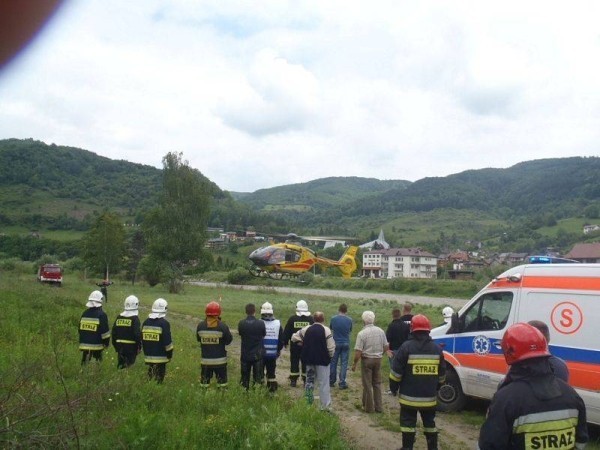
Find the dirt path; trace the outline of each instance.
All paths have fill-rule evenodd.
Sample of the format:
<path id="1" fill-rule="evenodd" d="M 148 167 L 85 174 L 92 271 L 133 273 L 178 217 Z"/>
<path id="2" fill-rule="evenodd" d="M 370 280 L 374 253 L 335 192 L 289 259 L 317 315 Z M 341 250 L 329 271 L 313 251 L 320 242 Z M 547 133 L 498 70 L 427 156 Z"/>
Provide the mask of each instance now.
<path id="1" fill-rule="evenodd" d="M 384 414 L 368 414 L 361 411 L 362 389 L 359 369 L 353 374 L 350 370 L 347 377 L 349 389 L 340 391 L 337 387 L 332 388 L 332 404 L 333 410 L 340 420 L 344 436 L 351 448 L 366 450 L 378 450 L 397 449 L 401 447 L 401 433 L 392 429 L 399 429 L 399 407 L 397 398 L 383 394 Z M 461 422 L 456 416 L 449 416 L 439 412 L 436 418 L 436 425 L 440 429 L 439 446 L 440 450 L 461 450 L 477 448 L 478 428 Z M 290 388 L 287 378 L 289 371 L 289 352 L 284 351 L 278 361 L 277 379 L 281 390 L 303 402 L 303 387 Z M 418 431 L 415 449 L 426 449 L 426 443 L 421 431 Z M 387 390 L 387 384 L 384 379 L 383 390 Z M 318 401 L 315 397 L 315 407 L 318 407 Z"/>
<path id="2" fill-rule="evenodd" d="M 394 293 L 362 292 L 357 291 L 337 290 L 307 288 L 298 288 L 282 286 L 273 286 L 269 287 L 249 285 L 233 285 L 199 281 L 190 281 L 189 283 L 193 285 L 211 287 L 225 286 L 229 289 L 247 290 L 251 291 L 260 290 L 272 290 L 277 292 L 284 293 L 311 295 L 326 297 L 361 300 L 364 299 L 372 299 L 393 301 L 402 304 L 407 301 L 411 301 L 416 303 L 432 305 L 436 306 L 449 305 L 456 309 L 460 308 L 465 305 L 468 300 L 463 299 L 409 295 Z"/>
<path id="3" fill-rule="evenodd" d="M 349 389 L 340 391 L 337 387 L 331 389 L 333 411 L 340 420 L 343 435 L 350 448 L 360 450 L 380 450 L 397 449 L 401 447 L 401 434 L 398 430 L 399 426 L 399 407 L 397 398 L 389 395 L 383 394 L 384 414 L 368 414 L 361 411 L 362 388 L 359 369 L 354 373 L 349 370 L 347 377 Z M 477 448 L 478 428 L 460 421 L 460 417 L 438 413 L 436 419 L 436 426 L 440 430 L 439 439 L 439 450 L 461 450 Z M 288 379 L 290 365 L 289 360 L 289 351 L 284 350 L 278 360 L 276 374 L 279 386 L 279 392 L 296 398 L 300 401 L 304 401 L 304 391 L 301 383 L 295 388 L 290 387 Z M 234 327 L 231 327 L 234 335 L 234 341 L 228 348 L 228 355 L 230 360 L 239 360 L 240 348 L 240 340 Z M 181 322 L 194 331 L 200 318 L 172 313 L 173 318 Z M 418 429 L 415 450 L 427 448 L 422 431 Z M 382 390 L 387 391 L 387 373 L 383 373 Z M 237 379 L 238 374 L 232 372 L 230 376 L 232 380 Z M 314 407 L 318 407 L 318 397 L 315 397 Z"/>

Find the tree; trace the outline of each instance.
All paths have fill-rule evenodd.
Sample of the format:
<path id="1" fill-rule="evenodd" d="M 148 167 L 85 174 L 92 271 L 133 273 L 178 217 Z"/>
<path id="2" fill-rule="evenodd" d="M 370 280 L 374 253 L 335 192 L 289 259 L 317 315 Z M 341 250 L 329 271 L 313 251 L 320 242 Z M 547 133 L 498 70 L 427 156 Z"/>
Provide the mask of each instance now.
<path id="1" fill-rule="evenodd" d="M 98 217 L 88 233 L 83 239 L 83 257 L 87 267 L 91 268 L 94 272 L 103 273 L 105 279 L 109 279 L 109 273 L 116 273 L 121 267 L 125 250 L 125 232 L 123 224 L 118 216 L 109 212 L 105 212 Z"/>
<path id="2" fill-rule="evenodd" d="M 149 257 L 156 262 L 162 262 L 166 270 L 169 292 L 174 293 L 178 292 L 182 286 L 184 266 L 200 257 L 207 237 L 207 226 L 209 217 L 210 195 L 210 187 L 204 177 L 196 170 L 191 168 L 186 161 L 182 161 L 182 154 L 170 152 L 163 159 L 163 183 L 159 206 L 150 211 L 144 222 L 144 226 Z"/>
<path id="3" fill-rule="evenodd" d="M 145 243 L 143 234 L 140 230 L 136 230 L 131 237 L 129 245 L 128 258 L 128 267 L 127 274 L 128 278 L 132 280 L 132 285 L 135 284 L 139 264 L 144 255 Z"/>

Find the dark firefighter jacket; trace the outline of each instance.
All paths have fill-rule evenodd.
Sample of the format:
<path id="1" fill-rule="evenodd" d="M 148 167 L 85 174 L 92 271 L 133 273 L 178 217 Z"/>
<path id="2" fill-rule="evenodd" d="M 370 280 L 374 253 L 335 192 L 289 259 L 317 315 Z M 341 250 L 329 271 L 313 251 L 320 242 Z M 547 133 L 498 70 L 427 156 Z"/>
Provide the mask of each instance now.
<path id="1" fill-rule="evenodd" d="M 169 322 L 163 318 L 155 318 L 157 319 L 147 318 L 142 325 L 142 337 L 143 349 L 145 357 L 145 362 L 151 364 L 162 363 L 166 363 L 171 360 L 173 353 L 173 345 L 171 335 Z"/>
<path id="2" fill-rule="evenodd" d="M 241 361 L 248 362 L 252 362 L 262 360 L 264 353 L 264 339 L 266 332 L 265 322 L 256 318 L 255 316 L 247 316 L 246 318 L 241 320 L 238 325 L 238 330 L 241 340 Z"/>
<path id="3" fill-rule="evenodd" d="M 421 409 L 428 408 L 435 408 L 437 404 L 437 390 L 439 385 L 445 382 L 445 362 L 441 348 L 431 339 L 428 332 L 417 331 L 412 333 L 396 353 L 391 364 L 390 377 L 391 383 L 399 383 L 399 401 L 402 406 Z"/>
<path id="4" fill-rule="evenodd" d="M 583 448 L 588 439 L 586 423 L 586 409 L 583 401 L 573 388 L 563 381 L 555 377 L 546 357 L 524 360 L 523 362 L 512 365 L 510 381 L 502 385 L 493 398 L 489 408 L 488 415 L 480 431 L 479 448 L 483 450 L 508 449 L 566 449 Z"/>
<path id="5" fill-rule="evenodd" d="M 227 355 L 226 346 L 232 342 L 233 337 L 227 325 L 219 320 L 215 317 L 208 317 L 207 319 L 200 322 L 197 327 L 196 334 L 197 339 L 200 344 L 202 356 L 201 359 L 201 364 L 207 366 L 222 366 L 227 364 Z"/>
<path id="6" fill-rule="evenodd" d="M 286 347 L 290 341 L 293 334 L 305 327 L 313 324 L 314 322 L 312 315 L 306 316 L 298 316 L 297 314 L 293 314 L 288 320 L 285 327 L 284 332 L 283 340 Z M 297 347 L 299 351 L 301 347 L 300 343 L 291 342 L 292 347 Z"/>
<path id="7" fill-rule="evenodd" d="M 113 346 L 118 353 L 126 353 L 137 354 L 141 349 L 142 343 L 141 334 L 140 321 L 138 316 L 131 316 L 127 317 L 119 315 L 114 322 L 112 330 L 112 342 Z"/>
<path id="8" fill-rule="evenodd" d="M 102 350 L 110 345 L 110 333 L 107 316 L 100 306 L 86 309 L 82 315 L 79 324 L 79 350 L 90 350 L 94 351 L 98 350 Z"/>
<path id="9" fill-rule="evenodd" d="M 395 351 L 400 348 L 403 343 L 408 339 L 410 332 L 410 326 L 411 320 L 413 316 L 412 314 L 402 315 L 399 319 L 394 319 L 388 326 L 386 332 L 386 337 L 389 343 L 390 350 Z"/>

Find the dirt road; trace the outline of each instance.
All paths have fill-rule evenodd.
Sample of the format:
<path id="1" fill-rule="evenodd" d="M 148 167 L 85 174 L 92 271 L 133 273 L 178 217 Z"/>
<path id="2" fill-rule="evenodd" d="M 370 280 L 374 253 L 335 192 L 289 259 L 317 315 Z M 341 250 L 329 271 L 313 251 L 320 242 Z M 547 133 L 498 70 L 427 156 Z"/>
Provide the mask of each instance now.
<path id="1" fill-rule="evenodd" d="M 361 300 L 364 299 L 371 299 L 395 301 L 401 304 L 410 301 L 415 303 L 432 305 L 437 306 L 448 305 L 452 306 L 456 310 L 462 307 L 469 299 L 462 299 L 434 297 L 386 293 L 368 292 L 363 292 L 343 290 L 316 289 L 310 288 L 299 288 L 279 286 L 270 287 L 249 285 L 231 285 L 227 284 L 227 289 L 252 290 L 263 290 L 267 289 L 282 293 L 311 295 L 336 298 Z M 198 281 L 190 281 L 189 284 L 200 286 L 215 287 L 221 287 L 226 284 Z"/>
<path id="2" fill-rule="evenodd" d="M 397 398 L 384 394 L 383 398 L 384 406 L 384 414 L 366 414 L 361 409 L 362 389 L 359 369 L 355 373 L 348 371 L 348 390 L 332 389 L 333 412 L 339 417 L 344 436 L 350 448 L 361 450 L 380 450 L 397 449 L 401 447 L 401 434 L 399 430 L 399 407 Z M 409 301 L 422 304 L 441 305 L 450 305 L 457 309 L 463 306 L 468 300 L 444 298 L 411 296 L 370 292 L 338 291 L 319 289 L 284 287 L 268 287 L 278 292 L 350 299 L 373 299 L 395 301 L 402 303 Z M 442 450 L 461 450 L 477 448 L 478 428 L 461 420 L 460 416 L 437 413 L 436 424 L 440 431 L 438 447 Z M 304 401 L 302 383 L 296 388 L 289 387 L 289 352 L 283 351 L 278 361 L 277 377 L 279 385 L 279 394 L 291 395 L 300 401 Z M 231 359 L 235 360 L 239 359 L 239 339 L 235 339 L 228 350 Z M 427 448 L 422 431 L 418 430 L 415 450 Z M 248 290 L 266 289 L 265 287 L 248 285 L 240 286 L 228 285 L 228 288 Z M 213 287 L 219 287 L 218 283 L 192 282 L 190 284 Z M 382 389 L 387 390 L 387 374 L 384 370 Z M 196 324 L 199 319 L 193 317 L 192 322 Z M 313 407 L 318 407 L 318 396 Z"/>
<path id="3" fill-rule="evenodd" d="M 397 449 L 401 447 L 401 434 L 398 430 L 399 426 L 399 406 L 397 398 L 383 394 L 384 414 L 367 414 L 361 410 L 362 389 L 359 369 L 355 372 L 348 371 L 348 380 L 349 390 L 340 390 L 336 387 L 332 388 L 332 404 L 334 413 L 339 417 L 344 436 L 351 448 L 363 450 L 380 450 Z M 440 431 L 439 440 L 439 450 L 464 450 L 477 448 L 478 428 L 463 422 L 460 417 L 437 413 L 436 424 Z M 281 391 L 296 398 L 300 401 L 304 401 L 304 391 L 299 382 L 299 387 L 291 388 L 287 379 L 289 372 L 289 352 L 284 351 L 278 361 L 278 367 L 277 376 Z M 414 449 L 418 450 L 427 448 L 424 437 L 419 429 Z M 387 391 L 387 384 L 384 378 L 382 389 Z M 315 397 L 315 408 L 318 407 L 318 397 Z"/>

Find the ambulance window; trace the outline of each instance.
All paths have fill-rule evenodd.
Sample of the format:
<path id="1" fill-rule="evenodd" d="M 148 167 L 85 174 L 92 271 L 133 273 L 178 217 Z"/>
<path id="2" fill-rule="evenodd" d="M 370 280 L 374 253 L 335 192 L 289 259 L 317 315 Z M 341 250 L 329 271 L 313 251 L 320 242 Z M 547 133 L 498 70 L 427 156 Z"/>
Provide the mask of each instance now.
<path id="1" fill-rule="evenodd" d="M 466 332 L 475 331 L 480 331 L 501 330 L 506 326 L 512 305 L 513 295 L 511 292 L 496 292 L 482 295 L 466 312 L 461 320 L 464 324 L 462 330 Z"/>

